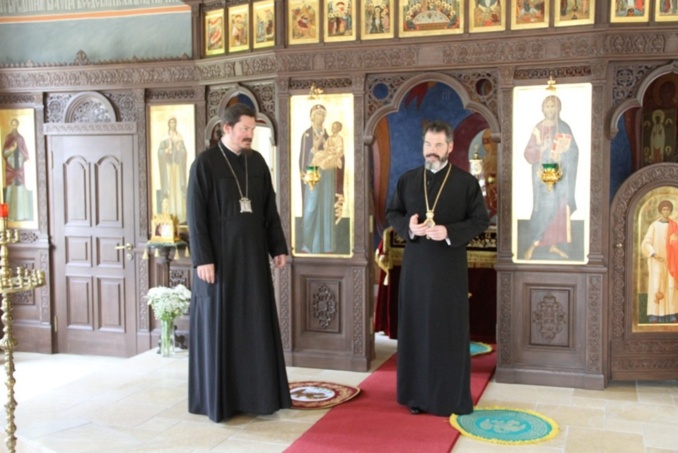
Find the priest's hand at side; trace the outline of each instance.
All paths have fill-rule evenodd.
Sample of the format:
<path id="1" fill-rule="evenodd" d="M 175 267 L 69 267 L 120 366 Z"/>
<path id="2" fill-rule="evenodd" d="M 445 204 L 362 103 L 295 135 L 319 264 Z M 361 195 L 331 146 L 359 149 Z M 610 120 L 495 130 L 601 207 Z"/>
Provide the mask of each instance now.
<path id="1" fill-rule="evenodd" d="M 204 265 L 199 265 L 196 269 L 198 278 L 208 283 L 213 284 L 215 281 L 215 273 L 214 268 L 215 270 L 214 264 L 206 264 Z"/>
<path id="2" fill-rule="evenodd" d="M 279 255 L 275 257 L 274 258 L 274 264 L 276 268 L 281 269 L 285 266 L 286 262 L 286 255 Z"/>

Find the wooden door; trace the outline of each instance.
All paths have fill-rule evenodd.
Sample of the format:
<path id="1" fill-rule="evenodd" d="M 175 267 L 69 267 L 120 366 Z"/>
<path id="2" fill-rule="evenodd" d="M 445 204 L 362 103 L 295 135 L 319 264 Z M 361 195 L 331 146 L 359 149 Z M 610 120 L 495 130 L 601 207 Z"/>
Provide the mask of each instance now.
<path id="1" fill-rule="evenodd" d="M 648 236 L 649 244 L 642 244 L 651 227 L 663 222 L 659 205 L 666 200 L 673 204 L 670 220 L 675 222 L 678 209 L 678 163 L 665 162 L 660 164 L 646 166 L 634 172 L 618 188 L 610 208 L 610 262 L 607 317 L 610 321 L 608 332 L 609 357 L 608 362 L 610 379 L 615 381 L 628 380 L 669 380 L 678 377 L 678 325 L 671 316 L 676 314 L 671 305 L 671 282 L 674 278 L 669 269 L 664 277 L 657 280 L 651 285 L 651 269 L 648 265 L 648 249 L 651 245 L 657 261 L 667 268 L 671 260 L 671 237 L 655 241 L 660 229 L 668 236 L 671 226 L 657 228 L 657 234 Z"/>
<path id="2" fill-rule="evenodd" d="M 137 353 L 136 342 L 135 258 L 133 252 L 135 215 L 133 161 L 135 135 L 50 136 L 50 149 L 52 158 L 51 197 L 53 225 L 54 295 L 57 335 L 57 350 L 62 353 L 131 356 Z"/>

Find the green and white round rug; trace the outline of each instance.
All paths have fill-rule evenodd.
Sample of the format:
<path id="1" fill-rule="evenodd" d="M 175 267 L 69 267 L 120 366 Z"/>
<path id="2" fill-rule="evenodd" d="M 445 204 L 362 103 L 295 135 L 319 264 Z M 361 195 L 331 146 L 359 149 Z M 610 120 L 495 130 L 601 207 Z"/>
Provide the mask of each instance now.
<path id="1" fill-rule="evenodd" d="M 463 435 L 482 441 L 501 444 L 511 445 L 530 444 L 544 441 L 555 438 L 558 434 L 559 430 L 557 423 L 549 417 L 530 410 L 499 407 L 488 407 L 480 408 L 476 407 L 472 414 L 458 416 L 454 414 L 450 417 L 450 424 Z"/>

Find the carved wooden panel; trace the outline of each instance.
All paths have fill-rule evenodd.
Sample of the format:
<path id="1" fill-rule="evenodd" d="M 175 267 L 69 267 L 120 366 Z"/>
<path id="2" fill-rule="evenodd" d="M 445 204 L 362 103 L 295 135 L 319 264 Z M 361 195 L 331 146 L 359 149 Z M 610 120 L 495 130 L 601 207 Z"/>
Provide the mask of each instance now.
<path id="1" fill-rule="evenodd" d="M 558 289 L 538 287 L 530 287 L 530 311 L 529 315 L 530 329 L 530 344 L 534 345 L 571 347 L 570 325 L 573 323 L 571 317 L 572 293 L 570 289 Z"/>
<path id="2" fill-rule="evenodd" d="M 307 287 L 306 292 L 308 296 L 306 300 L 305 319 L 305 330 L 309 332 L 336 333 L 340 332 L 341 328 L 341 284 L 337 281 L 328 281 L 309 278 L 306 282 Z"/>
<path id="3" fill-rule="evenodd" d="M 497 365 L 509 365 L 513 362 L 512 345 L 514 344 L 513 323 L 513 293 L 514 289 L 513 274 L 509 272 L 498 272 L 498 290 L 497 311 L 498 321 L 497 334 L 498 356 Z"/>
<path id="4" fill-rule="evenodd" d="M 185 266 L 179 269 L 175 265 L 170 269 L 169 282 L 169 286 L 172 287 L 176 286 L 180 284 L 185 286 L 190 289 L 191 285 L 190 281 L 190 277 L 192 273 L 192 266 Z"/>
<path id="5" fill-rule="evenodd" d="M 498 337 L 499 357 L 496 376 L 498 382 L 524 383 L 602 389 L 605 384 L 602 368 L 601 338 L 602 276 L 598 274 L 581 274 L 574 272 L 563 272 L 563 265 L 559 269 L 554 266 L 540 271 L 499 272 L 499 322 Z"/>
<path id="6" fill-rule="evenodd" d="M 613 71 L 612 86 L 610 87 L 613 99 L 613 107 L 633 97 L 636 93 L 638 84 L 654 69 L 662 64 L 662 63 L 629 64 L 625 63 L 622 65 L 614 65 L 612 68 Z"/>
<path id="7" fill-rule="evenodd" d="M 521 293 L 512 304 L 514 313 L 512 330 L 522 333 L 513 340 L 513 357 L 515 362 L 524 365 L 533 366 L 539 363 L 543 370 L 574 369 L 583 369 L 585 361 L 585 332 L 586 322 L 585 281 L 575 274 L 522 272 L 516 275 L 517 288 Z"/>
<path id="8" fill-rule="evenodd" d="M 12 303 L 12 312 L 16 315 L 21 306 L 28 307 L 28 306 L 32 307 L 34 320 L 38 321 L 40 320 L 39 311 L 35 314 L 35 309 L 40 307 L 35 303 L 39 302 L 35 295 L 39 292 L 36 290 L 31 291 L 25 291 L 14 293 L 10 296 Z M 39 269 L 38 265 L 41 263 L 35 261 L 31 254 L 25 252 L 15 253 L 11 258 L 9 262 L 10 269 L 14 269 L 20 266 L 26 269 Z M 24 313 L 26 310 L 24 307 Z"/>
<path id="9" fill-rule="evenodd" d="M 365 276 L 364 272 L 349 267 L 320 265 L 316 258 L 316 263 L 302 264 L 296 263 L 293 269 L 294 306 L 291 314 L 293 318 L 291 337 L 292 343 L 292 350 L 285 350 L 289 365 L 350 370 L 356 371 L 368 369 L 371 357 L 366 356 L 372 351 L 366 347 L 372 343 L 367 338 L 370 333 L 368 324 L 369 312 L 365 310 L 364 280 Z M 287 326 L 285 317 L 281 315 L 281 331 Z"/>
<path id="10" fill-rule="evenodd" d="M 292 351 L 294 347 L 293 314 L 295 310 L 293 288 L 296 282 L 293 278 L 292 266 L 286 266 L 282 271 L 276 272 L 278 288 L 277 297 L 283 350 L 287 353 Z M 280 216 L 282 220 L 282 225 L 286 238 L 291 238 L 291 184 L 280 184 L 278 191 Z M 291 170 L 290 165 L 291 158 L 289 139 L 278 140 L 278 167 L 280 175 L 289 175 Z M 278 97 L 278 112 L 289 112 L 290 104 L 289 82 L 287 78 L 282 77 L 277 80 L 276 86 Z M 289 131 L 290 125 L 290 114 L 282 113 L 276 117 L 279 131 Z M 289 132 L 287 132 L 281 137 L 288 137 Z"/>
<path id="11" fill-rule="evenodd" d="M 95 92 L 85 93 L 72 98 L 66 106 L 64 115 L 63 122 L 68 123 L 89 123 L 112 122 L 116 122 L 116 115 L 112 105 L 103 95 Z"/>
<path id="12" fill-rule="evenodd" d="M 12 318 L 14 322 L 14 338 L 17 343 L 16 350 L 43 353 L 52 353 L 49 306 L 45 306 L 45 299 L 49 304 L 49 287 L 43 286 L 30 291 L 19 292 L 9 295 L 12 306 Z M 13 269 L 19 266 L 28 269 L 49 269 L 47 263 L 43 260 L 42 251 L 28 247 L 20 246 L 16 248 L 9 245 L 9 267 Z M 0 329 L 4 329 L 4 325 L 0 319 Z"/>

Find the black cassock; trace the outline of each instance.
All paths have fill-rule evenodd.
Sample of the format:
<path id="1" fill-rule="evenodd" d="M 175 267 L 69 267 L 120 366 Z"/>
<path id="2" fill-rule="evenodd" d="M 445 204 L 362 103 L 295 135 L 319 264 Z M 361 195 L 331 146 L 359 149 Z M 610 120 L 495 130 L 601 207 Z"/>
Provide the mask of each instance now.
<path id="1" fill-rule="evenodd" d="M 472 413 L 473 407 L 470 386 L 470 345 L 468 292 L 467 243 L 490 225 L 481 189 L 476 179 L 468 173 L 456 167 L 452 167 L 435 209 L 434 223 L 446 226 L 450 242 L 428 240 L 424 237 L 409 238 L 409 223 L 411 215 L 418 214 L 420 223 L 426 219 L 426 207 L 424 187 L 424 166 L 409 171 L 402 175 L 387 208 L 387 220 L 400 236 L 407 239 L 400 276 L 397 360 L 397 397 L 400 404 L 419 408 L 428 413 L 444 416 Z M 447 165 L 435 174 L 427 172 L 429 205 L 432 209 L 448 169 Z"/>
<path id="2" fill-rule="evenodd" d="M 261 155 L 255 151 L 238 156 L 229 151 L 225 152 L 238 179 L 242 193 L 251 199 L 252 213 L 240 213 L 240 194 L 233 174 L 219 148 L 213 147 L 198 155 L 190 170 L 187 200 L 189 235 L 193 266 L 215 263 L 216 282 L 212 285 L 199 279 L 194 271 L 190 312 L 189 377 L 189 412 L 208 415 L 215 422 L 231 417 L 237 412 L 253 414 L 270 414 L 281 408 L 289 408 L 291 403 L 271 274 L 269 256 L 286 255 L 288 251 L 277 208 L 269 168 Z"/>

